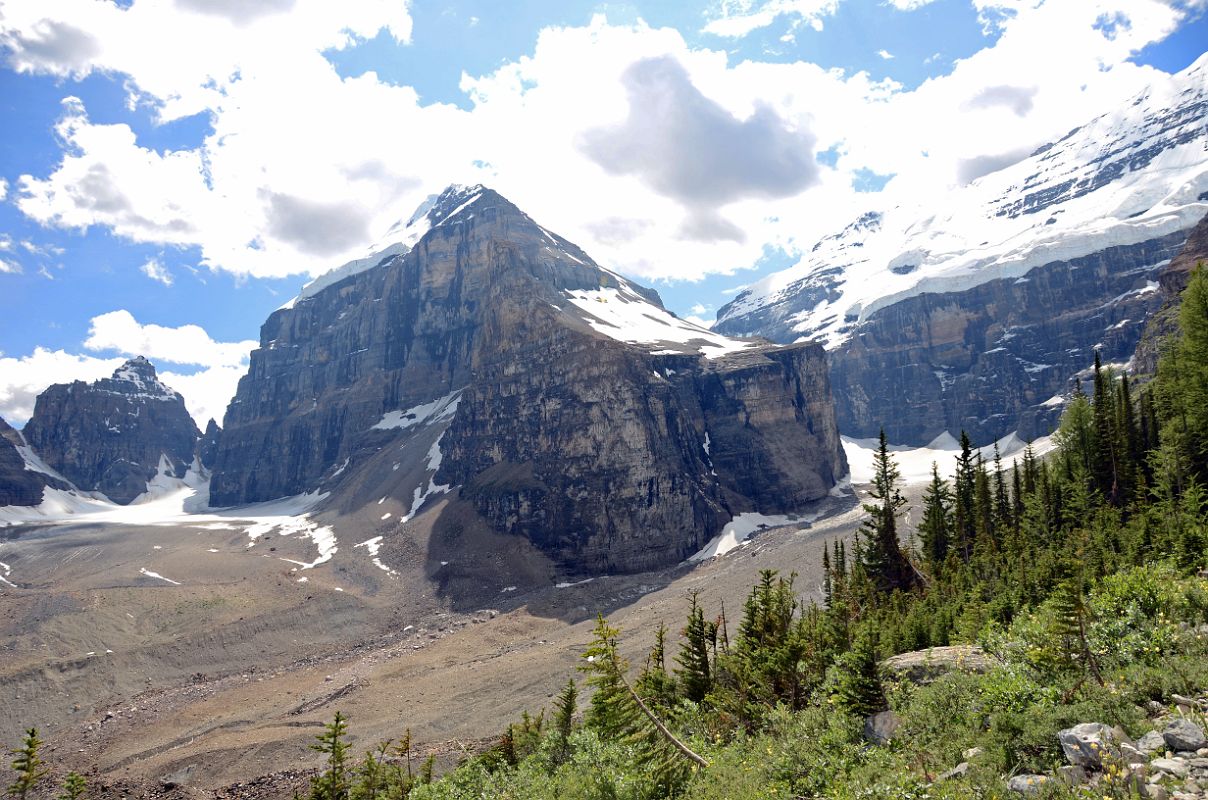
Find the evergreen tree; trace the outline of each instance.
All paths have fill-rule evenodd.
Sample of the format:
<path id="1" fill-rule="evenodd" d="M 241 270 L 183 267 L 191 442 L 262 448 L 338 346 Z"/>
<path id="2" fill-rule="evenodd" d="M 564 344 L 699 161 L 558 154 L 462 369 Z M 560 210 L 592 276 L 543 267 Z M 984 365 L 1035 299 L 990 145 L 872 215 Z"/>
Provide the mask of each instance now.
<path id="1" fill-rule="evenodd" d="M 960 439 L 961 452 L 958 456 L 954 480 L 953 517 L 953 542 L 961 558 L 967 563 L 971 558 L 976 535 L 975 492 L 975 466 L 973 460 L 971 442 L 966 432 L 962 431 Z"/>
<path id="2" fill-rule="evenodd" d="M 715 627 L 711 632 L 709 623 L 705 620 L 703 610 L 698 601 L 698 594 L 694 591 L 691 596 L 691 606 L 687 623 L 683 632 L 684 640 L 675 660 L 679 666 L 675 672 L 679 685 L 687 699 L 697 703 L 703 702 L 711 689 L 713 684 L 710 654 L 716 631 Z"/>
<path id="3" fill-rule="evenodd" d="M 77 772 L 71 771 L 65 777 L 62 786 L 61 792 L 56 796 L 56 800 L 85 800 L 87 792 L 87 784 L 85 778 Z"/>
<path id="4" fill-rule="evenodd" d="M 578 692 L 574 679 L 570 678 L 555 702 L 554 730 L 554 741 L 553 758 L 555 765 L 563 763 L 570 759 L 571 752 L 570 736 L 573 730 L 573 722 L 577 707 Z"/>
<path id="5" fill-rule="evenodd" d="M 994 524 L 999 540 L 1007 530 L 1014 528 L 1011 500 L 1006 484 L 1000 451 L 996 441 L 994 448 L 993 474 L 994 490 Z"/>
<path id="6" fill-rule="evenodd" d="M 20 746 L 10 752 L 13 757 L 11 766 L 16 775 L 14 782 L 7 788 L 7 795 L 22 800 L 26 800 L 37 785 L 48 772 L 40 755 L 40 749 L 43 744 L 37 733 L 37 729 L 32 727 L 26 730 Z"/>
<path id="7" fill-rule="evenodd" d="M 338 711 L 332 723 L 325 726 L 324 732 L 316 737 L 316 743 L 311 745 L 312 749 L 326 756 L 325 768 L 311 783 L 311 800 L 348 800 L 350 789 L 348 771 L 348 745 L 344 738 L 348 732 L 346 718 Z"/>
<path id="8" fill-rule="evenodd" d="M 923 556 L 934 570 L 944 563 L 948 555 L 950 542 L 950 520 L 952 497 L 947 481 L 940 477 L 937 463 L 932 463 L 932 479 L 923 496 L 923 514 L 919 529 Z"/>
<path id="9" fill-rule="evenodd" d="M 834 670 L 837 678 L 835 697 L 840 706 L 859 716 L 866 717 L 885 708 L 885 697 L 879 674 L 876 638 L 872 631 L 864 630 L 856 639 L 851 649 L 836 660 Z"/>
<path id="10" fill-rule="evenodd" d="M 897 530 L 897 520 L 907 502 L 899 490 L 900 473 L 894 459 L 889 453 L 885 434 L 882 428 L 879 439 L 879 446 L 873 460 L 873 477 L 869 495 L 876 502 L 863 505 L 864 510 L 870 515 L 861 528 L 867 542 L 861 561 L 864 572 L 877 590 L 882 592 L 908 588 L 913 585 L 914 575 L 911 567 L 901 550 Z"/>

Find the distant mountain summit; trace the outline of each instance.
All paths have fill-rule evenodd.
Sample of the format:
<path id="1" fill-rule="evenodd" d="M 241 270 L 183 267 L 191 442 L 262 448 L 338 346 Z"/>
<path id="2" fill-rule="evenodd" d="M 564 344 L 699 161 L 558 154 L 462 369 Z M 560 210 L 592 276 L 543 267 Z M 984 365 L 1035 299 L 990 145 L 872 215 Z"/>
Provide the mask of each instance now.
<path id="1" fill-rule="evenodd" d="M 80 490 L 100 492 L 116 503 L 128 503 L 146 491 L 148 482 L 161 473 L 182 478 L 193 460 L 195 446 L 200 434 L 181 397 L 158 379 L 154 366 L 141 355 L 124 363 L 111 377 L 88 383 L 81 381 L 53 385 L 37 397 L 34 413 L 22 432 L 26 442 L 43 462 Z"/>
<path id="2" fill-rule="evenodd" d="M 796 265 L 754 283 L 718 312 L 717 331 L 733 335 L 761 335 L 780 342 L 818 339 L 829 349 L 841 430 L 853 436 L 875 436 L 883 424 L 893 442 L 923 445 L 941 433 L 967 430 L 983 443 L 1017 429 L 1027 438 L 1049 432 L 1074 374 L 1090 365 L 1097 348 L 1105 361 L 1128 361 L 1149 317 L 1163 302 L 1157 287 L 1164 265 L 1178 253 L 1193 226 L 1208 213 L 1208 53 L 1182 73 L 1164 77 L 1132 101 L 1077 128 L 1019 162 L 953 191 L 940 202 L 872 210 L 843 230 L 820 240 Z"/>
<path id="3" fill-rule="evenodd" d="M 778 346 L 724 336 L 681 320 L 663 308 L 657 294 L 599 266 L 581 248 L 544 228 L 495 191 L 482 186 L 452 186 L 427 202 L 374 253 L 316 280 L 291 303 L 270 316 L 223 423 L 213 458 L 212 505 L 231 505 L 309 492 L 330 492 L 327 508 L 367 517 L 388 498 L 398 498 L 409 510 L 401 519 L 378 515 L 387 546 L 411 529 L 428 531 L 430 555 L 447 546 L 463 554 L 485 536 L 516 536 L 569 572 L 635 571 L 675 563 L 695 553 L 734 515 L 747 511 L 783 513 L 825 496 L 847 470 L 834 419 L 822 348 L 815 345 Z M 451 582 L 460 579 L 443 563 L 434 569 Z M 496 543 L 486 559 L 515 546 Z"/>

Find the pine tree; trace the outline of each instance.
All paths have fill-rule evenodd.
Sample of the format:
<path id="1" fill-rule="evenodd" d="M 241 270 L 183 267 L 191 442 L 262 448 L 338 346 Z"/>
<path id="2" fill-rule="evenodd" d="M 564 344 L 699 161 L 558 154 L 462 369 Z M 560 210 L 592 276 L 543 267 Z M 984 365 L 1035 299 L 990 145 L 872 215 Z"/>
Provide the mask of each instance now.
<path id="1" fill-rule="evenodd" d="M 312 749 L 326 756 L 325 769 L 312 781 L 311 794 L 312 800 L 345 800 L 349 797 L 348 756 L 348 745 L 344 738 L 348 732 L 346 718 L 338 711 L 332 723 L 325 726 L 324 732 L 316 737 L 316 743 L 311 745 Z"/>
<path id="2" fill-rule="evenodd" d="M 687 623 L 683 632 L 684 640 L 675 660 L 679 666 L 675 671 L 676 677 L 685 697 L 693 702 L 702 703 L 713 687 L 710 653 L 715 640 L 716 628 L 711 631 L 709 623 L 705 620 L 703 610 L 699 603 L 697 592 L 691 594 L 691 605 Z"/>
<path id="3" fill-rule="evenodd" d="M 11 767 L 17 774 L 15 780 L 7 789 L 7 795 L 21 800 L 25 800 L 48 772 L 40 755 L 40 749 L 43 744 L 37 733 L 37 729 L 32 727 L 26 730 L 21 746 L 11 751 L 12 756 Z"/>
<path id="4" fill-rule="evenodd" d="M 1059 584 L 1053 596 L 1052 603 L 1054 618 L 1053 634 L 1064 644 L 1062 650 L 1069 662 L 1079 664 L 1088 671 L 1101 686 L 1105 684 L 1097 661 L 1087 639 L 1086 629 L 1092 616 L 1082 591 L 1082 581 L 1080 577 L 1071 576 Z"/>
<path id="5" fill-rule="evenodd" d="M 876 502 L 863 505 L 864 510 L 871 516 L 861 525 L 867 544 L 860 563 L 876 590 L 883 592 L 909 588 L 914 582 L 913 572 L 900 547 L 897 530 L 897 519 L 907 502 L 899 490 L 900 473 L 893 458 L 889 453 L 886 436 L 882 428 L 879 439 L 879 446 L 873 460 L 873 478 L 869 494 Z"/>
<path id="6" fill-rule="evenodd" d="M 953 517 L 953 541 L 962 560 L 967 563 L 971 558 L 976 535 L 975 494 L 975 467 L 973 462 L 971 442 L 966 432 L 962 431 L 960 439 L 961 452 L 958 456 L 954 480 Z"/>
<path id="7" fill-rule="evenodd" d="M 71 771 L 65 777 L 62 786 L 61 792 L 56 796 L 56 800 L 85 800 L 87 792 L 87 784 L 85 778 L 77 772 Z"/>
<path id="8" fill-rule="evenodd" d="M 919 529 L 923 555 L 933 570 L 941 566 L 948 556 L 950 541 L 950 519 L 952 496 L 947 481 L 940 477 L 937 463 L 932 463 L 932 479 L 923 496 L 923 514 Z"/>
<path id="9" fill-rule="evenodd" d="M 885 706 L 885 697 L 879 674 L 876 637 L 871 631 L 865 630 L 856 639 L 850 651 L 842 655 L 835 663 L 834 670 L 837 677 L 835 696 L 839 705 L 854 714 L 865 717 L 882 710 Z"/>
<path id="10" fill-rule="evenodd" d="M 1000 540 L 1005 532 L 1013 528 L 1014 524 L 1010 497 L 1006 484 L 1000 451 L 996 441 L 994 448 L 993 474 L 994 490 L 994 523 L 997 535 Z"/>
<path id="11" fill-rule="evenodd" d="M 555 765 L 564 763 L 571 757 L 571 744 L 570 739 L 573 729 L 574 716 L 577 710 L 577 700 L 578 694 L 575 682 L 571 677 L 555 702 L 554 730 L 554 741 L 553 758 Z"/>
<path id="12" fill-rule="evenodd" d="M 824 608 L 830 609 L 832 603 L 834 591 L 834 584 L 832 576 L 832 569 L 828 546 L 824 544 L 822 552 L 823 582 L 822 588 Z"/>

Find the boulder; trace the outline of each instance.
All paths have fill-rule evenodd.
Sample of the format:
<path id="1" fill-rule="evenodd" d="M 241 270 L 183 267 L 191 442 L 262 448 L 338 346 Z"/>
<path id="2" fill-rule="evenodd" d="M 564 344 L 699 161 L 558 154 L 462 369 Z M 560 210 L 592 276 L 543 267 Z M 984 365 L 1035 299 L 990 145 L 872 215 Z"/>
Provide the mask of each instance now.
<path id="1" fill-rule="evenodd" d="M 927 684 L 950 672 L 964 672 L 983 673 L 989 671 L 995 664 L 994 659 L 981 648 L 975 645 L 958 645 L 956 646 L 938 647 L 896 655 L 882 662 L 882 668 L 888 676 L 907 680 L 919 684 Z"/>
<path id="2" fill-rule="evenodd" d="M 864 724 L 864 738 L 871 743 L 878 745 L 886 745 L 892 740 L 901 722 L 900 718 L 892 711 L 882 711 L 868 717 Z"/>
<path id="3" fill-rule="evenodd" d="M 1165 740 L 1163 734 L 1156 731 L 1150 731 L 1138 739 L 1133 745 L 1141 752 L 1148 754 L 1165 750 Z"/>
<path id="4" fill-rule="evenodd" d="M 1099 770 L 1103 768 L 1103 758 L 1109 756 L 1114 759 L 1119 758 L 1119 752 L 1113 741 L 1113 734 L 1109 727 L 1100 723 L 1082 723 L 1071 728 L 1060 731 L 1058 737 L 1069 765 Z"/>
<path id="5" fill-rule="evenodd" d="M 1026 795 L 1031 795 L 1038 794 L 1043 786 L 1053 779 L 1046 775 L 1030 774 L 1021 774 L 1010 778 L 1007 785 L 1010 791 Z"/>
<path id="6" fill-rule="evenodd" d="M 1195 751 L 1208 745 L 1208 741 L 1202 728 L 1187 719 L 1177 719 L 1169 722 L 1162 730 L 1162 736 L 1167 747 L 1174 751 Z"/>
<path id="7" fill-rule="evenodd" d="M 1189 767 L 1187 763 L 1181 759 L 1173 758 L 1158 758 L 1150 762 L 1150 766 L 1156 771 L 1163 772 L 1181 779 L 1187 777 L 1189 773 Z"/>

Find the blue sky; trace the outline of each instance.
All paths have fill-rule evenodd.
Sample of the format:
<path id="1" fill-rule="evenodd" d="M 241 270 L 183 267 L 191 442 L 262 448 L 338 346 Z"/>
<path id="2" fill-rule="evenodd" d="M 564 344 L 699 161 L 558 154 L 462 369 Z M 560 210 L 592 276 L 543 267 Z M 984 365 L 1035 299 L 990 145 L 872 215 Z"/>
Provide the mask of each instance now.
<path id="1" fill-rule="evenodd" d="M 869 208 L 950 187 L 962 164 L 1049 140 L 1164 73 L 1180 71 L 1201 55 L 1208 32 L 1203 0 L 1171 4 L 1150 0 L 746 0 L 721 4 L 655 0 L 620 3 L 354 0 L 266 0 L 255 13 L 226 2 L 198 12 L 198 0 L 135 0 L 119 9 L 106 0 L 10 0 L 0 11 L 0 180 L 0 285 L 8 310 L 0 318 L 0 415 L 22 423 L 33 394 L 49 382 L 106 373 L 116 358 L 143 351 L 197 395 L 195 414 L 219 414 L 261 323 L 311 276 L 356 255 L 428 193 L 451 181 L 482 180 L 505 193 L 544 224 L 582 244 L 598 261 L 654 285 L 675 312 L 710 318 L 735 289 L 790 263 L 817 238 Z M 717 119 L 733 142 L 754 134 L 794 143 L 810 162 L 787 170 L 744 153 L 750 174 L 691 186 L 674 165 L 603 156 L 615 140 L 668 161 L 730 157 L 695 138 L 688 154 L 665 138 L 684 134 L 635 108 L 639 65 L 655 63 L 685 112 L 702 114 L 689 133 L 707 140 Z M 1026 100 L 1014 113 L 978 105 L 977 87 L 994 83 L 1019 89 Z M 1059 27 L 1069 52 L 1038 57 L 1048 31 Z"/>

